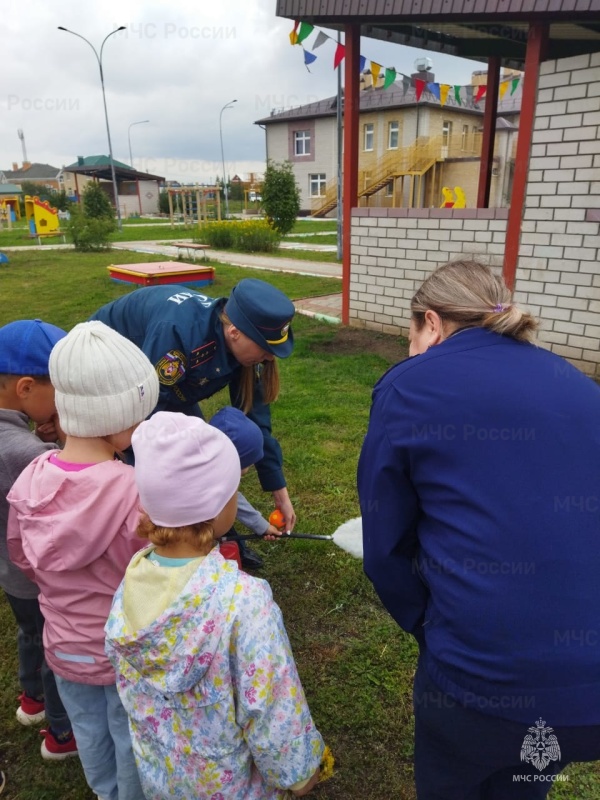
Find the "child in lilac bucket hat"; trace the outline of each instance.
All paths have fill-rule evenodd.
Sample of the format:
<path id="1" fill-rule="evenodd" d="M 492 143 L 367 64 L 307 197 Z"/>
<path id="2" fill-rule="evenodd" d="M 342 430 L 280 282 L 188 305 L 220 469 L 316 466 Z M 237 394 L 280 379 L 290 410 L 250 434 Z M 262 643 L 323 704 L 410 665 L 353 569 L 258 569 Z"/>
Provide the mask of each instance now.
<path id="1" fill-rule="evenodd" d="M 267 583 L 240 571 L 236 563 L 221 556 L 216 541 L 229 530 L 235 518 L 237 491 L 241 472 L 240 457 L 229 437 L 197 417 L 159 411 L 133 434 L 136 480 L 145 515 L 137 533 L 152 544 L 134 556 L 119 587 L 106 626 L 106 652 L 117 670 L 119 695 L 128 713 L 135 755 L 146 800 L 175 796 L 188 800 L 284 800 L 290 790 L 297 797 L 307 794 L 317 781 L 324 744 L 310 716 L 281 615 Z"/>

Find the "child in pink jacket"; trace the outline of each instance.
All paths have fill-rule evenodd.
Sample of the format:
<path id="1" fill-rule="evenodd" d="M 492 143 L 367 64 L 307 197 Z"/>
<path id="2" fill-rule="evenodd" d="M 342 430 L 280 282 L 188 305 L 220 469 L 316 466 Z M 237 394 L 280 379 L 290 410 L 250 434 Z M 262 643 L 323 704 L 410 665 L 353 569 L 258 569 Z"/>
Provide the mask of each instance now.
<path id="1" fill-rule="evenodd" d="M 39 603 L 45 619 L 44 644 L 47 662 L 55 673 L 59 694 L 70 717 L 88 784 L 101 800 L 144 800 L 132 752 L 127 717 L 116 690 L 114 670 L 104 652 L 104 627 L 113 597 L 132 555 L 141 547 L 136 532 L 138 521 L 138 498 L 133 469 L 115 456 L 129 446 L 134 428 L 154 410 L 158 397 L 158 380 L 152 364 L 134 344 L 98 321 L 79 324 L 51 350 L 49 368 L 60 424 L 66 436 L 65 449 L 42 454 L 19 476 L 8 496 L 11 506 L 8 528 L 9 557 L 40 587 Z"/>

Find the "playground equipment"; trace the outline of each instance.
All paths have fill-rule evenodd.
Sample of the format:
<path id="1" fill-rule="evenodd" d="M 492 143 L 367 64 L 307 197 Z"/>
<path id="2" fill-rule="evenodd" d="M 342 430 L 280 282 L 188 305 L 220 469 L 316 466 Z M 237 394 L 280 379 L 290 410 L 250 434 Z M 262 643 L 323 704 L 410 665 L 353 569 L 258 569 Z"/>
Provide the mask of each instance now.
<path id="1" fill-rule="evenodd" d="M 0 228 L 5 226 L 9 229 L 13 228 L 12 227 L 12 221 L 13 213 L 11 207 L 9 203 L 5 201 L 0 201 Z"/>
<path id="2" fill-rule="evenodd" d="M 30 235 L 38 237 L 52 235 L 60 235 L 58 210 L 50 205 L 47 201 L 41 201 L 38 196 L 25 195 L 25 213 Z"/>
<path id="3" fill-rule="evenodd" d="M 443 201 L 440 207 L 445 208 L 463 209 L 466 208 L 466 198 L 464 190 L 460 186 L 455 186 L 453 191 L 450 187 L 442 187 L 442 191 Z"/>
<path id="4" fill-rule="evenodd" d="M 197 186 L 172 188 L 167 188 L 170 220 L 172 227 L 176 221 L 181 221 L 187 225 L 192 225 L 197 221 L 198 225 L 210 220 L 221 220 L 220 189 L 215 186 Z"/>

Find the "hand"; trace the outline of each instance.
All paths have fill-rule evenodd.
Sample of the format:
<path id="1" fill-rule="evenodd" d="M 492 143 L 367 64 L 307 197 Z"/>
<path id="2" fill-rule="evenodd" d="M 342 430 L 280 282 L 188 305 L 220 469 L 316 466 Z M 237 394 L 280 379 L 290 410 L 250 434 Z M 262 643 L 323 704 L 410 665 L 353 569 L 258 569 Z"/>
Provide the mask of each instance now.
<path id="1" fill-rule="evenodd" d="M 286 487 L 273 491 L 272 494 L 275 505 L 282 513 L 285 519 L 285 532 L 291 532 L 296 524 L 296 516 Z"/>
<path id="2" fill-rule="evenodd" d="M 47 422 L 35 425 L 35 433 L 43 442 L 48 443 L 56 442 L 59 440 L 64 442 L 65 436 L 59 425 L 58 418 L 56 414 L 47 421 Z"/>
<path id="3" fill-rule="evenodd" d="M 292 790 L 292 794 L 296 797 L 300 797 L 304 796 L 310 792 L 314 786 L 318 783 L 320 775 L 320 769 L 318 766 L 317 768 L 311 777 L 309 781 L 302 789 L 298 790 Z"/>
<path id="4" fill-rule="evenodd" d="M 270 524 L 262 537 L 264 540 L 271 541 L 281 538 L 284 532 Z"/>

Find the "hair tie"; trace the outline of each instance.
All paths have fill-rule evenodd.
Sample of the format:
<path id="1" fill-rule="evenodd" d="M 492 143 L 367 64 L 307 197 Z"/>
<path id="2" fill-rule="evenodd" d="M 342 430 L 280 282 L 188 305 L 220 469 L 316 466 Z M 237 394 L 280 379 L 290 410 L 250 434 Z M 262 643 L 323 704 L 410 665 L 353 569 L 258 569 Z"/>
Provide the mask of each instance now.
<path id="1" fill-rule="evenodd" d="M 502 313 L 510 308 L 512 306 L 509 304 L 503 304 L 499 303 L 494 307 L 493 312 L 496 313 Z"/>

